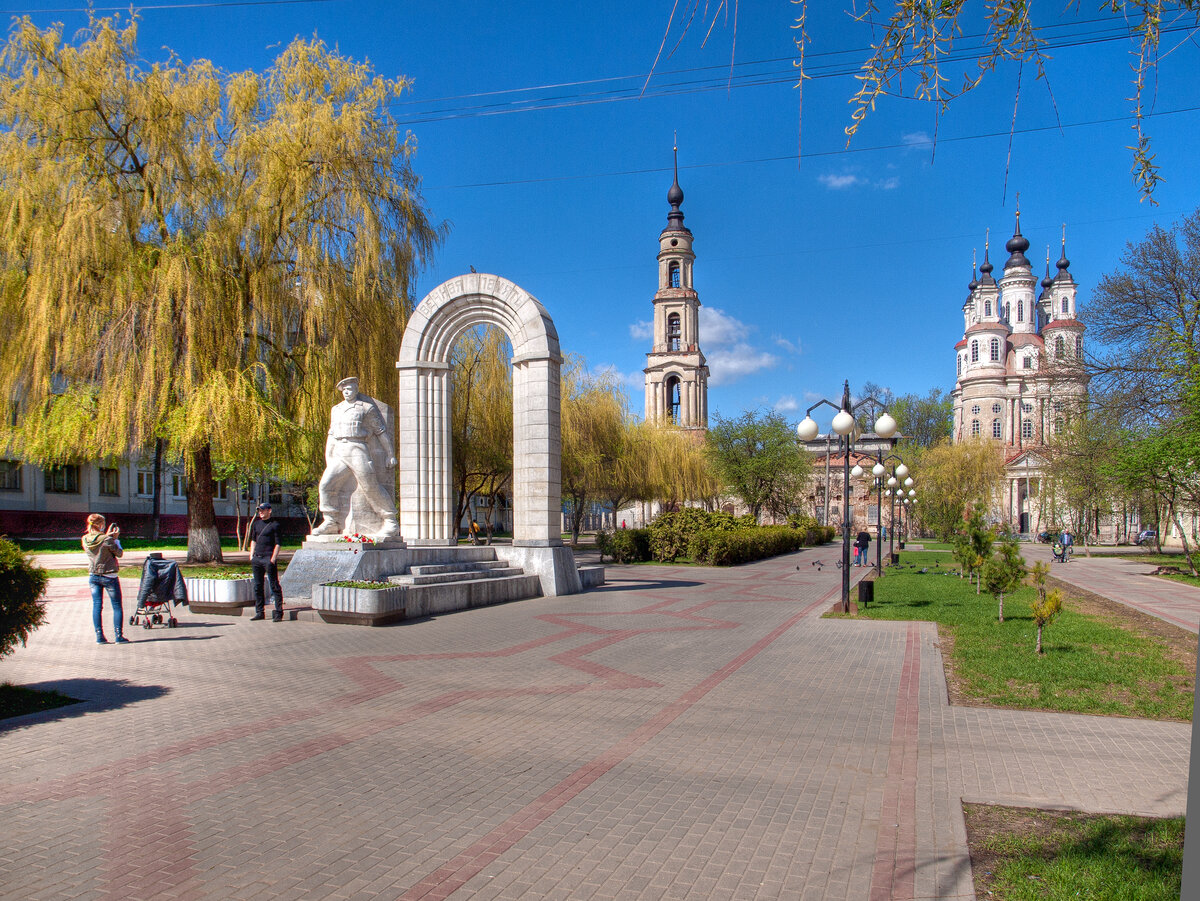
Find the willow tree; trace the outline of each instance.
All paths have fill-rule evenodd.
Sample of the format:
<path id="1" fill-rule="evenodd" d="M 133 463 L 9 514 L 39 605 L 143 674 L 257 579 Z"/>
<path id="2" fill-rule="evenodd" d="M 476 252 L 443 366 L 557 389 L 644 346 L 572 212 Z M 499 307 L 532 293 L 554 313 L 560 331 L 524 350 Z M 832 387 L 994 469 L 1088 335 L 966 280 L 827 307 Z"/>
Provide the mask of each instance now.
<path id="1" fill-rule="evenodd" d="M 188 478 L 189 560 L 220 559 L 211 477 L 213 458 L 234 460 L 294 477 L 317 469 L 336 380 L 358 374 L 366 393 L 387 397 L 396 391 L 394 366 L 416 270 L 440 240 L 443 228 L 430 223 L 411 164 L 414 141 L 400 132 L 387 109 L 408 83 L 382 78 L 317 41 L 295 40 L 265 72 L 226 73 L 207 61 L 143 60 L 137 49 L 137 19 L 94 18 L 74 43 L 64 41 L 60 24 L 41 30 L 27 18 L 16 22 L 0 53 L 0 334 L 0 395 L 14 405 L 0 442 L 32 463 L 128 455 L 164 439 L 169 457 L 184 461 Z"/>
<path id="2" fill-rule="evenodd" d="M 493 530 L 496 504 L 503 492 L 509 489 L 513 474 L 513 427 L 512 346 L 506 335 L 497 328 L 482 326 L 467 330 L 457 341 L 452 351 L 452 412 L 451 419 L 454 481 L 456 493 L 456 523 L 461 523 L 473 495 L 487 498 L 488 512 L 485 523 L 489 541 Z"/>
<path id="3" fill-rule="evenodd" d="M 602 489 L 609 481 L 609 473 L 622 471 L 627 462 L 622 459 L 629 416 L 627 399 L 617 380 L 610 372 L 590 373 L 581 358 L 569 355 L 563 365 L 561 377 L 561 433 L 562 441 L 561 474 L 563 499 L 570 501 L 572 545 L 577 545 L 583 516 L 590 502 L 602 498 Z"/>
<path id="4" fill-rule="evenodd" d="M 1002 444 L 984 439 L 970 439 L 957 444 L 945 440 L 912 456 L 911 467 L 921 492 L 920 517 L 922 525 L 932 531 L 944 540 L 948 540 L 961 528 L 966 514 L 972 506 L 987 510 L 1002 487 L 1004 472 Z"/>

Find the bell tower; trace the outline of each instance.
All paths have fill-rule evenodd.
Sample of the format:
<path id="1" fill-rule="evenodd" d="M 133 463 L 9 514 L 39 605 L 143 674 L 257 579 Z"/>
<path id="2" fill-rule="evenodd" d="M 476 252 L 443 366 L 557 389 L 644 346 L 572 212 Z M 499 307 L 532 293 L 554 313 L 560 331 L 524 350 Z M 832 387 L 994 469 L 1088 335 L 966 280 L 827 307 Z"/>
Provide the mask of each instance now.
<path id="1" fill-rule="evenodd" d="M 700 305 L 693 281 L 694 254 L 692 248 L 693 235 L 685 225 L 680 207 L 685 196 L 678 182 L 677 147 L 675 153 L 674 180 L 666 198 L 670 206 L 666 227 L 660 232 L 658 258 L 658 289 L 654 296 L 653 346 L 647 357 L 645 372 L 645 420 L 673 424 L 684 429 L 707 430 L 707 384 L 709 371 L 699 344 L 698 312 Z"/>

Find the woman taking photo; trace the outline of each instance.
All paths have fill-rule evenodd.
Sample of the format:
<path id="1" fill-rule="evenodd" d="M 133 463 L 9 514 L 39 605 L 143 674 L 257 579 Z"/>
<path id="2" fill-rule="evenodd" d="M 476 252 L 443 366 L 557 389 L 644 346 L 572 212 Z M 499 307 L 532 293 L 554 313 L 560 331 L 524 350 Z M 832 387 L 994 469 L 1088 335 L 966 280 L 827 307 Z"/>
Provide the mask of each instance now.
<path id="1" fill-rule="evenodd" d="M 120 530 L 115 523 L 105 528 L 105 518 L 99 514 L 90 514 L 87 521 L 87 530 L 81 540 L 89 561 L 89 582 L 93 604 L 93 619 L 97 643 L 108 643 L 103 631 L 102 616 L 102 599 L 104 591 L 108 593 L 113 614 L 115 643 L 129 643 L 123 636 L 123 613 L 121 589 L 118 576 L 119 564 L 118 559 L 124 554 L 119 539 Z"/>

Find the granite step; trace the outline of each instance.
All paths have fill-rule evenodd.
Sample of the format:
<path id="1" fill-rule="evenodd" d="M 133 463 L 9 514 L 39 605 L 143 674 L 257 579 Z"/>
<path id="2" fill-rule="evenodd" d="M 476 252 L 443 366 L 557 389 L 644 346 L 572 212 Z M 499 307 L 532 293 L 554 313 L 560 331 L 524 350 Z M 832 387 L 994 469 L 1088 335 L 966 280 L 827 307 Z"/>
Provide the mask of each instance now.
<path id="1" fill-rule="evenodd" d="M 498 560 L 470 562 L 410 565 L 409 573 L 413 575 L 433 575 L 443 573 L 448 573 L 474 571 L 480 571 L 490 569 L 504 568 L 507 564 Z"/>
<path id="2" fill-rule="evenodd" d="M 439 584 L 447 584 L 464 581 L 494 579 L 524 575 L 523 569 L 516 567 L 509 567 L 501 564 L 495 568 L 462 570 L 428 574 L 424 573 L 408 573 L 389 576 L 388 581 L 397 584 L 411 586 L 419 586 Z"/>

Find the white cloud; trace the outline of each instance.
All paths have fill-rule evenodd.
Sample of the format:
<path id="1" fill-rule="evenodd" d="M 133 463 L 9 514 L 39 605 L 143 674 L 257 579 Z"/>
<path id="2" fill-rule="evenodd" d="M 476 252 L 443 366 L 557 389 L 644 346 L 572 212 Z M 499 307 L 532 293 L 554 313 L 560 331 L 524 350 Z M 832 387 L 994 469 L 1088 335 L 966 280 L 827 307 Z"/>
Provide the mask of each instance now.
<path id="1" fill-rule="evenodd" d="M 722 348 L 706 355 L 711 374 L 709 382 L 713 386 L 731 383 L 743 377 L 776 366 L 777 358 L 771 354 L 756 349 L 746 343 L 740 343 L 727 348 Z"/>
<path id="2" fill-rule="evenodd" d="M 845 173 L 840 175 L 828 174 L 818 176 L 818 180 L 822 185 L 831 190 L 841 190 L 856 187 L 861 187 L 879 190 L 892 190 L 899 186 L 900 182 L 899 178 L 894 176 L 887 178 L 873 179 L 849 173 Z"/>
<path id="3" fill-rule="evenodd" d="M 927 132 L 921 131 L 909 133 L 902 133 L 901 138 L 902 143 L 910 148 L 925 149 L 932 147 L 933 141 L 930 135 Z"/>
<path id="4" fill-rule="evenodd" d="M 802 346 L 799 340 L 793 342 L 786 338 L 777 335 L 774 339 L 776 345 L 790 355 L 796 356 L 802 354 Z"/>
<path id="5" fill-rule="evenodd" d="M 780 397 L 774 404 L 773 407 L 776 412 L 783 413 L 788 413 L 798 411 L 800 407 L 799 403 L 794 396 L 788 395 Z"/>
<path id="6" fill-rule="evenodd" d="M 629 327 L 629 332 L 632 339 L 637 340 L 653 340 L 653 321 L 639 321 L 632 323 Z"/>
<path id="7" fill-rule="evenodd" d="M 717 308 L 703 306 L 700 310 L 700 338 L 711 373 L 709 383 L 714 386 L 731 383 L 743 377 L 775 366 L 779 360 L 773 355 L 750 344 L 751 327 Z"/>
<path id="8" fill-rule="evenodd" d="M 699 324 L 702 346 L 716 348 L 745 341 L 750 331 L 747 325 L 717 308 L 705 306 L 699 310 Z"/>
<path id="9" fill-rule="evenodd" d="M 615 364 L 605 363 L 597 366 L 594 370 L 597 375 L 604 375 L 609 374 L 621 384 L 634 389 L 644 389 L 645 375 L 641 370 L 628 373 L 621 371 Z"/>
<path id="10" fill-rule="evenodd" d="M 818 177 L 822 185 L 831 190 L 839 190 L 851 187 L 860 184 L 862 180 L 858 176 L 851 174 L 834 175 L 830 174 L 826 174 Z"/>

